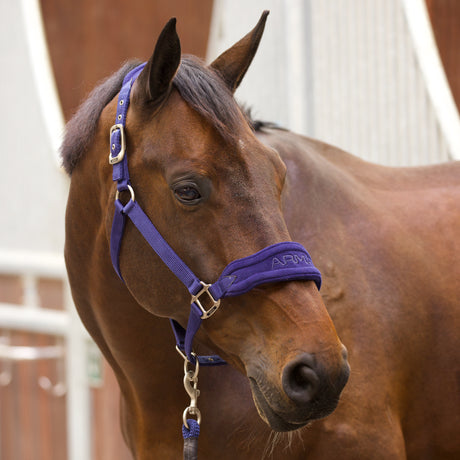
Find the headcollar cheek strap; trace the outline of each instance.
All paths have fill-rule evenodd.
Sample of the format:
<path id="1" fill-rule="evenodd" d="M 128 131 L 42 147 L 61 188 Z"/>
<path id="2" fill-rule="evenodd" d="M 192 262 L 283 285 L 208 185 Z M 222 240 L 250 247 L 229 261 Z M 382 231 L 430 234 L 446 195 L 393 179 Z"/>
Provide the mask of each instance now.
<path id="1" fill-rule="evenodd" d="M 115 210 L 112 225 L 110 244 L 110 252 L 112 264 L 116 272 L 122 281 L 124 281 L 121 274 L 120 265 L 120 259 L 121 243 L 124 232 L 126 221 L 126 217 L 123 211 L 123 205 L 119 200 L 115 200 Z"/>

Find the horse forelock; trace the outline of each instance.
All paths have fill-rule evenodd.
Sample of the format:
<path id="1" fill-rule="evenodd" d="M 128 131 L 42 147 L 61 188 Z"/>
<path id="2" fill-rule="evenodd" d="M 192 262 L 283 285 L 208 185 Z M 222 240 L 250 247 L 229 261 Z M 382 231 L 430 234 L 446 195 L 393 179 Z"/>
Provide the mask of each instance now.
<path id="1" fill-rule="evenodd" d="M 232 93 L 218 73 L 211 68 L 204 66 L 201 60 L 193 56 L 184 56 L 173 82 L 174 87 L 178 90 L 181 96 L 191 107 L 208 121 L 227 142 L 235 143 L 239 127 L 244 119 L 242 116 L 243 113 L 233 97 Z M 249 124 L 247 116 L 245 121 Z"/>

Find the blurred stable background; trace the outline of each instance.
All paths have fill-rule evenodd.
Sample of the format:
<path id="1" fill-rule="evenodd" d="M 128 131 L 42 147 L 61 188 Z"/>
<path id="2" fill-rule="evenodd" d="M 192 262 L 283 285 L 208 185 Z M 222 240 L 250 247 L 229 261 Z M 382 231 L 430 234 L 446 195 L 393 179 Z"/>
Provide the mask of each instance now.
<path id="1" fill-rule="evenodd" d="M 2 119 L 0 124 L 2 176 L 0 191 L 2 202 L 0 233 L 0 460 L 126 460 L 130 457 L 120 435 L 118 408 L 119 391 L 112 373 L 79 322 L 69 294 L 62 254 L 64 239 L 64 216 L 69 180 L 60 168 L 58 150 L 65 124 L 94 85 L 132 58 L 148 59 L 164 23 L 175 15 L 183 51 L 210 61 L 254 27 L 263 9 L 271 10 L 261 47 L 236 97 L 251 107 L 258 118 L 276 122 L 295 131 L 332 143 L 367 160 L 393 166 L 427 164 L 460 158 L 460 2 L 456 0 L 192 0 L 82 0 L 0 0 Z"/>

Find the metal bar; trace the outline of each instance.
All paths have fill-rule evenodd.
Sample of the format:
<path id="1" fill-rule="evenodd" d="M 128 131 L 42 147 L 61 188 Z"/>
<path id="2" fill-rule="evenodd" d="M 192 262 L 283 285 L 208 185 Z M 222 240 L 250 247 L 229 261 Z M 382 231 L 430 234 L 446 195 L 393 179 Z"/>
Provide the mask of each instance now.
<path id="1" fill-rule="evenodd" d="M 67 335 L 70 324 L 69 314 L 64 311 L 58 311 L 40 308 L 25 308 L 20 306 L 4 303 L 0 303 L 0 328 L 4 329 L 19 330 L 35 333 L 39 333 L 62 336 Z"/>
<path id="2" fill-rule="evenodd" d="M 22 14 L 24 22 L 27 42 L 33 75 L 33 80 L 36 86 L 36 93 L 40 102 L 40 108 L 42 112 L 42 117 L 52 149 L 53 158 L 57 166 L 61 167 L 62 161 L 59 155 L 59 148 L 62 142 L 62 135 L 65 124 L 59 97 L 53 72 L 42 19 L 40 4 L 39 0 L 22 0 L 21 4 Z"/>
<path id="3" fill-rule="evenodd" d="M 23 304 L 29 308 L 40 308 L 40 300 L 38 292 L 38 278 L 31 274 L 27 274 L 22 276 L 23 291 Z"/>
<path id="4" fill-rule="evenodd" d="M 65 279 L 67 278 L 64 260 L 62 254 L 33 252 L 11 251 L 0 248 L 0 274 L 13 275 L 33 275 L 44 278 L 52 278 Z"/>
<path id="5" fill-rule="evenodd" d="M 67 387 L 67 425 L 68 447 L 68 460 L 72 460 L 91 459 L 91 435 L 90 431 L 91 423 L 91 411 L 90 394 L 87 376 L 87 354 L 86 339 L 82 325 L 79 319 L 71 297 L 69 284 L 65 284 L 65 303 L 70 319 L 70 326 L 68 330 L 67 341 L 67 354 L 66 365 Z"/>
<path id="6" fill-rule="evenodd" d="M 65 354 L 65 349 L 61 346 L 43 346 L 39 347 L 25 346 L 13 346 L 0 343 L 0 359 L 11 361 L 33 361 L 45 359 L 55 359 L 63 357 Z"/>
<path id="7" fill-rule="evenodd" d="M 288 107 L 289 119 L 289 128 L 301 134 L 307 134 L 312 132 L 311 127 L 311 109 L 309 104 L 308 97 L 311 92 L 309 89 L 311 85 L 311 69 L 307 70 L 306 62 L 310 65 L 311 56 L 310 45 L 306 42 L 311 32 L 311 26 L 306 22 L 311 20 L 309 15 L 307 18 L 307 8 L 309 3 L 304 0 L 291 0 L 291 2 L 284 4 L 284 13 L 286 37 L 285 57 L 287 94 L 286 103 Z"/>

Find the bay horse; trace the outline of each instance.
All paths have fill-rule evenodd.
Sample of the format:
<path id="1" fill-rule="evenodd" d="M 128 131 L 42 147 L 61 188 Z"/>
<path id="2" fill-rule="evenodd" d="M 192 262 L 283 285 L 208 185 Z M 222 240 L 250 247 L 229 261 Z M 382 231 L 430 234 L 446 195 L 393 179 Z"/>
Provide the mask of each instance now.
<path id="1" fill-rule="evenodd" d="M 186 329 L 190 308 L 190 294 L 128 218 L 117 255 L 120 277 L 111 261 L 111 233 L 116 214 L 114 202 L 134 203 L 142 209 L 179 258 L 202 280 L 214 283 L 228 264 L 246 258 L 279 243 L 294 241 L 306 246 L 322 275 L 322 288 L 311 278 L 262 283 L 239 295 L 223 298 L 218 311 L 201 325 L 193 345 L 197 354 L 217 353 L 228 365 L 199 370 L 201 432 L 198 455 L 205 459 L 403 459 L 459 459 L 460 297 L 460 163 L 414 168 L 391 168 L 370 164 L 335 147 L 262 123 L 253 123 L 232 98 L 256 52 L 267 17 L 266 11 L 255 28 L 208 66 L 189 56 L 182 57 L 174 19 L 167 23 L 156 44 L 154 52 L 132 85 L 123 134 L 132 188 L 118 191 L 108 159 L 113 135 L 109 136 L 121 104 L 117 98 L 126 76 L 140 63 L 129 63 L 96 88 L 69 123 L 62 147 L 63 164 L 71 178 L 66 217 L 65 257 L 74 301 L 82 320 L 116 374 L 121 392 L 121 422 L 123 434 L 135 460 L 181 458 L 181 415 L 189 400 L 183 385 L 183 360 L 177 352 L 167 317 Z M 292 264 L 300 261 L 285 254 L 271 264 Z"/>

